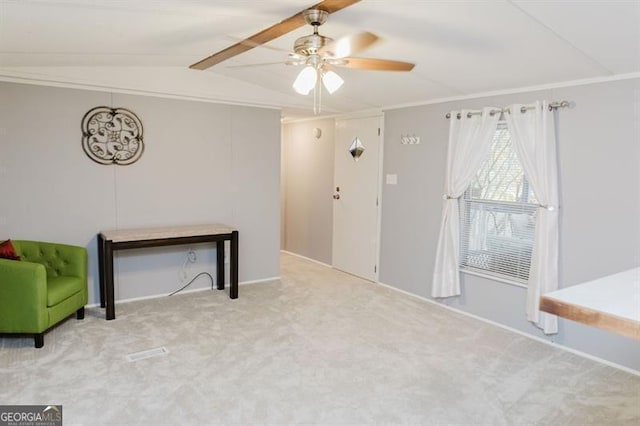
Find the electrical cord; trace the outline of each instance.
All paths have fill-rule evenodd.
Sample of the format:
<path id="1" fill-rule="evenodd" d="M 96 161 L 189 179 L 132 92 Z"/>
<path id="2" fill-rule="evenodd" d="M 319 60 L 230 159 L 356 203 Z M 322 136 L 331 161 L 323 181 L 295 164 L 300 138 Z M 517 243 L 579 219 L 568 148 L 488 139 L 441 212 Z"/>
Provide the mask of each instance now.
<path id="1" fill-rule="evenodd" d="M 203 275 L 207 275 L 210 278 L 211 282 L 211 288 L 213 291 L 214 285 L 214 280 L 212 276 L 212 275 L 207 272 L 200 272 L 192 279 L 185 285 L 179 289 L 169 294 L 168 296 L 172 296 L 177 293 L 183 290 L 193 283 L 197 278 Z"/>

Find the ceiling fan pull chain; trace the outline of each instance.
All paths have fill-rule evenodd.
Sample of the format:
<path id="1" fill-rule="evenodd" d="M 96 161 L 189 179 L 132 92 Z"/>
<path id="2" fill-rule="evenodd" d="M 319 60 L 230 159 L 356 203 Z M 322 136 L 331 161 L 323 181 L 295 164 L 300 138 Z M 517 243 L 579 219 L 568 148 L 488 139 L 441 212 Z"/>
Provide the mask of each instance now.
<path id="1" fill-rule="evenodd" d="M 313 106 L 314 114 L 319 114 L 321 111 L 321 87 L 319 84 L 320 80 L 319 75 L 316 81 L 314 91 L 314 104 Z"/>
<path id="2" fill-rule="evenodd" d="M 320 70 L 318 74 L 317 84 L 315 92 L 318 93 L 318 113 L 322 112 L 321 111 L 322 99 L 322 92 L 323 92 L 322 88 L 321 79 L 321 75 L 322 71 Z"/>

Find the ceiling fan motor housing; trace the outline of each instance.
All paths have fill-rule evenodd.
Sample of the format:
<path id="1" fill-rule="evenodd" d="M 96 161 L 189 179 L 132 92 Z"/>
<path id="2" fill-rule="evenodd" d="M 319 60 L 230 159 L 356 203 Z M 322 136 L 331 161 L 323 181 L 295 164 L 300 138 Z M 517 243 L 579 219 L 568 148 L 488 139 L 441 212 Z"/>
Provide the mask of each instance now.
<path id="1" fill-rule="evenodd" d="M 308 56 L 317 54 L 320 49 L 327 44 L 333 41 L 331 38 L 318 34 L 318 27 L 326 22 L 329 14 L 326 11 L 318 9 L 308 9 L 303 12 L 304 19 L 307 24 L 312 25 L 314 29 L 314 33 L 310 35 L 301 37 L 296 40 L 294 44 L 294 51 L 296 54 Z"/>
<path id="2" fill-rule="evenodd" d="M 305 56 L 317 54 L 320 49 L 324 46 L 333 41 L 331 38 L 316 34 L 305 36 L 298 38 L 295 42 L 294 47 L 294 51 L 296 54 L 305 55 Z"/>

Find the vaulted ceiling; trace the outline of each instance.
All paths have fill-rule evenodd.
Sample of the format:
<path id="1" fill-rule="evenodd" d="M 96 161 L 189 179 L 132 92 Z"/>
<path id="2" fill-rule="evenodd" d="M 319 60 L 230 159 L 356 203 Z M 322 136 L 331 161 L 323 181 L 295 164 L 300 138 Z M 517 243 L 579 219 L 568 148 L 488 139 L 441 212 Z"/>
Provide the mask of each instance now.
<path id="1" fill-rule="evenodd" d="M 323 112 L 332 114 L 431 101 L 513 89 L 640 73 L 640 1 L 593 0 L 513 1 L 364 0 L 331 15 L 319 33 L 334 38 L 369 30 L 383 39 L 360 56 L 415 62 L 415 69 L 407 73 L 338 69 L 346 84 L 334 95 L 323 94 Z M 290 87 L 300 68 L 283 64 L 296 38 L 313 32 L 308 25 L 204 71 L 188 70 L 188 65 L 233 44 L 318 2 L 297 0 L 223 0 L 201 1 L 169 0 L 0 0 L 0 80 L 89 85 L 97 88 L 130 90 L 144 93 L 181 96 L 225 102 L 282 107 L 287 115 L 311 115 L 313 95 L 299 96 Z M 275 63 L 271 65 L 237 67 L 246 64 Z"/>

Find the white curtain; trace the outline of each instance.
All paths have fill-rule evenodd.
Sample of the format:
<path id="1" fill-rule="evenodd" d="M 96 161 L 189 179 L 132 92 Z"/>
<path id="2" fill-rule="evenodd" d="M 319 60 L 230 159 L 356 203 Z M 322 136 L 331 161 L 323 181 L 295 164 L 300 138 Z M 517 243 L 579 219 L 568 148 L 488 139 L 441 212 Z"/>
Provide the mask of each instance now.
<path id="1" fill-rule="evenodd" d="M 534 243 L 528 286 L 527 303 L 527 319 L 538 326 L 547 334 L 557 333 L 557 317 L 539 310 L 540 295 L 558 289 L 558 256 L 559 246 L 558 209 L 559 205 L 558 182 L 558 170 L 555 133 L 554 114 L 548 110 L 548 103 L 544 101 L 537 101 L 534 108 L 521 112 L 522 105 L 513 105 L 509 107 L 510 113 L 505 114 L 513 146 L 523 167 L 525 175 L 531 185 L 538 200 L 541 205 L 537 214 Z"/>
<path id="2" fill-rule="evenodd" d="M 488 154 L 497 126 L 500 114 L 489 114 L 497 108 L 485 107 L 480 115 L 466 115 L 471 111 L 461 110 L 459 120 L 457 111 L 451 112 L 446 174 L 445 180 L 443 209 L 433 277 L 432 292 L 432 297 L 447 297 L 460 295 L 459 265 L 459 212 L 458 199 L 468 187 Z"/>

